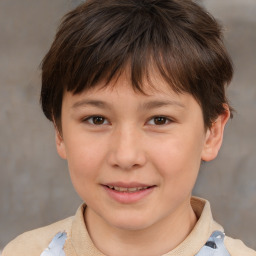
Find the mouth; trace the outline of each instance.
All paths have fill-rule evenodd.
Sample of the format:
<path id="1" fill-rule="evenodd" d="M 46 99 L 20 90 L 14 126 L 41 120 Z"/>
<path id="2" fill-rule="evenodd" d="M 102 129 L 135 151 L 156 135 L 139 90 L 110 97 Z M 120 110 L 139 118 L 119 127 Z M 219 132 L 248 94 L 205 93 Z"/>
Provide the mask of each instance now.
<path id="1" fill-rule="evenodd" d="M 107 185 L 105 186 L 112 190 L 125 193 L 136 193 L 136 192 L 145 190 L 153 187 L 153 186 L 133 187 L 123 187 L 115 186 Z"/>
<path id="2" fill-rule="evenodd" d="M 122 204 L 128 204 L 135 203 L 139 201 L 143 200 L 149 197 L 153 192 L 157 186 L 156 185 L 152 185 L 137 183 L 130 183 L 116 182 L 118 183 L 104 184 L 103 187 L 104 187 L 107 194 L 110 198 Z"/>

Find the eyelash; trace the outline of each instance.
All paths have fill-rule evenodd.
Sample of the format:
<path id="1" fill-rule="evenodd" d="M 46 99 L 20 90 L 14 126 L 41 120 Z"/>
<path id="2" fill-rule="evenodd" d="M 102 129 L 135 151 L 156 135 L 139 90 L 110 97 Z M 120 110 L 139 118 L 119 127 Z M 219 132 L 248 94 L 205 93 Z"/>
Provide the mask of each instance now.
<path id="1" fill-rule="evenodd" d="M 89 121 L 90 119 L 93 120 L 95 118 L 100 118 L 104 120 L 104 121 L 107 120 L 105 117 L 98 115 L 94 115 L 96 116 L 90 116 L 84 119 L 83 118 L 83 122 L 88 123 L 91 125 L 96 125 L 97 126 L 102 125 L 105 123 L 101 124 L 95 124 Z"/>
<path id="2" fill-rule="evenodd" d="M 88 123 L 91 125 L 99 126 L 104 125 L 106 125 L 105 121 L 108 120 L 104 117 L 99 115 L 93 115 L 95 116 L 90 116 L 84 119 L 83 118 L 83 122 Z M 162 124 L 149 124 L 152 125 L 161 126 L 166 125 L 170 123 L 175 122 L 173 120 L 165 116 L 154 116 L 149 119 L 148 119 L 147 123 L 152 120 L 156 121 L 156 119 L 163 119 L 160 121 L 164 121 L 164 123 Z M 103 123 L 97 124 L 93 123 L 94 120 L 97 119 L 97 118 L 102 120 L 103 120 Z M 92 122 L 91 122 L 88 120 L 92 120 Z"/>

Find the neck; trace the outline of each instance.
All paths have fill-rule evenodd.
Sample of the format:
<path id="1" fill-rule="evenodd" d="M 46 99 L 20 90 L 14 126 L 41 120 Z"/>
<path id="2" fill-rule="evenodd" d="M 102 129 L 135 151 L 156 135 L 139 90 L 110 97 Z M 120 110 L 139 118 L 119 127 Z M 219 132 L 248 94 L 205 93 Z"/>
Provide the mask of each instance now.
<path id="1" fill-rule="evenodd" d="M 196 216 L 190 204 L 185 208 L 183 207 L 160 221 L 147 228 L 139 230 L 125 230 L 110 226 L 89 208 L 85 212 L 85 220 L 89 234 L 94 244 L 104 255 L 111 256 L 126 256 L 130 255 L 139 256 L 155 256 L 164 254 L 172 250 L 185 240 L 197 222 Z"/>

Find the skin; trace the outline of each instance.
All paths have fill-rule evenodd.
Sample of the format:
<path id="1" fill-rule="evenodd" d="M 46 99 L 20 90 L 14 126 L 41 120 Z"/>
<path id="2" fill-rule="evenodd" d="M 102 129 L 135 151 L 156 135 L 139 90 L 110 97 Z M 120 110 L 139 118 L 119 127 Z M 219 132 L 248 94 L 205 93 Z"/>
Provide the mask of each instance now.
<path id="1" fill-rule="evenodd" d="M 85 222 L 92 240 L 97 248 L 106 255 L 113 256 L 137 255 L 142 256 L 161 255 L 171 250 L 184 240 L 191 231 L 196 223 L 197 219 L 190 203 L 191 193 L 197 177 L 202 160 L 209 161 L 216 157 L 222 142 L 224 127 L 229 117 L 229 109 L 217 118 L 211 128 L 205 129 L 201 107 L 190 94 L 176 94 L 160 77 L 155 76 L 153 82 L 157 87 L 157 91 L 145 83 L 145 95 L 134 92 L 125 71 L 115 83 L 114 87 L 99 88 L 103 82 L 97 87 L 77 95 L 68 92 L 64 93 L 62 111 L 62 130 L 61 135 L 56 129 L 56 142 L 58 153 L 62 158 L 67 159 L 71 178 L 76 191 L 87 205 L 85 216 Z M 134 202 L 128 203 L 120 202 L 112 198 L 106 190 L 105 184 L 123 182 L 124 187 L 134 182 L 153 186 L 149 194 Z M 93 120 L 92 116 L 101 116 Z"/>

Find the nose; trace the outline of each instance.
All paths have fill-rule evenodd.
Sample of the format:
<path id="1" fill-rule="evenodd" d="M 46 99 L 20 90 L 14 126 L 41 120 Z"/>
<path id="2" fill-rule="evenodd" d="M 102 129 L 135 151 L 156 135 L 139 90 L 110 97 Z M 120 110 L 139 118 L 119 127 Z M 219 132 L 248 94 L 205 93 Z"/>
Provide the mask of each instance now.
<path id="1" fill-rule="evenodd" d="M 129 170 L 138 168 L 143 166 L 146 162 L 146 154 L 143 148 L 142 137 L 140 133 L 134 129 L 127 127 L 128 128 L 121 129 L 113 133 L 110 144 L 110 150 L 108 158 L 110 166 L 124 170 Z"/>

